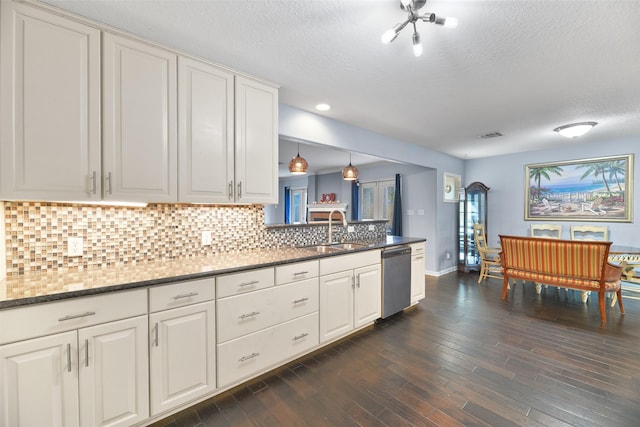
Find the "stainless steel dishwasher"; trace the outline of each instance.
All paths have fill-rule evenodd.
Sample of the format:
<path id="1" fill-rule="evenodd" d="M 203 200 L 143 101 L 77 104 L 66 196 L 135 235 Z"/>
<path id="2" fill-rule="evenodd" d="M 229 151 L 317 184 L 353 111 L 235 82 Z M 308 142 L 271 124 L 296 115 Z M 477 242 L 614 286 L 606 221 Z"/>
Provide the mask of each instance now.
<path id="1" fill-rule="evenodd" d="M 382 251 L 382 273 L 383 277 L 382 294 L 382 319 L 386 318 L 402 310 L 410 305 L 411 299 L 411 248 L 408 246 L 400 246 L 387 249 Z"/>

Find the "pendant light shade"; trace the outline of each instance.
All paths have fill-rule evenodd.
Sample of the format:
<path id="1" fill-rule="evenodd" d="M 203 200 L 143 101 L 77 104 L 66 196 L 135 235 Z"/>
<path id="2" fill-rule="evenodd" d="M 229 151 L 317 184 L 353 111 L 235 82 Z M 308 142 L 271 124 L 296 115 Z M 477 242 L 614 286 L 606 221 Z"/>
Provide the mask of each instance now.
<path id="1" fill-rule="evenodd" d="M 349 165 L 345 166 L 342 170 L 342 175 L 343 179 L 349 181 L 353 181 L 357 179 L 359 174 L 357 168 L 351 164 L 351 152 L 350 155 Z"/>
<path id="2" fill-rule="evenodd" d="M 297 155 L 290 160 L 289 165 L 289 170 L 292 175 L 303 175 L 307 173 L 308 169 L 308 162 L 304 158 L 300 156 L 299 151 L 299 143 L 298 146 L 298 151 Z"/>

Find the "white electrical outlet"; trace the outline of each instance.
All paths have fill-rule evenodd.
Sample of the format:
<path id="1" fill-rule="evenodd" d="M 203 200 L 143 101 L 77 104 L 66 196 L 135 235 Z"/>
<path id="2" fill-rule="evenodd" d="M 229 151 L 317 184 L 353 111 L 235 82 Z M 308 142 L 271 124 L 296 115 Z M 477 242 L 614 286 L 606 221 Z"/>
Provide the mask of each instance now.
<path id="1" fill-rule="evenodd" d="M 375 226 L 373 225 L 369 225 L 368 228 L 369 231 L 373 231 L 375 230 Z"/>
<path id="2" fill-rule="evenodd" d="M 67 243 L 67 256 L 71 257 L 82 256 L 83 254 L 83 239 L 79 237 L 69 237 Z"/>
<path id="3" fill-rule="evenodd" d="M 348 226 L 347 228 L 347 232 L 350 233 L 356 232 L 355 231 L 355 227 L 353 226 Z"/>
<path id="4" fill-rule="evenodd" d="M 204 230 L 206 231 L 202 231 L 202 235 L 201 240 L 203 246 L 210 246 L 212 243 L 212 232 L 208 230 Z"/>

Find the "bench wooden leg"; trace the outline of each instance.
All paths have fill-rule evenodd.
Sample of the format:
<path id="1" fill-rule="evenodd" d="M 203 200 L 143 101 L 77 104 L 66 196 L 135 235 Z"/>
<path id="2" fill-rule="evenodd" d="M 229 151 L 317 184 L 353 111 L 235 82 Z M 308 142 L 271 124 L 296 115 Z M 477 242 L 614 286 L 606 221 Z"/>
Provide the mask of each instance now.
<path id="1" fill-rule="evenodd" d="M 618 303 L 621 314 L 624 314 L 624 308 L 622 300 L 621 288 L 616 293 L 615 295 L 617 298 Z"/>
<path id="2" fill-rule="evenodd" d="M 601 326 L 605 326 L 607 321 L 606 317 L 605 296 L 605 292 L 603 291 L 599 291 L 598 294 L 599 306 L 601 318 Z"/>
<path id="3" fill-rule="evenodd" d="M 505 275 L 503 278 L 503 284 L 502 299 L 505 300 L 509 289 L 509 280 L 508 276 Z"/>

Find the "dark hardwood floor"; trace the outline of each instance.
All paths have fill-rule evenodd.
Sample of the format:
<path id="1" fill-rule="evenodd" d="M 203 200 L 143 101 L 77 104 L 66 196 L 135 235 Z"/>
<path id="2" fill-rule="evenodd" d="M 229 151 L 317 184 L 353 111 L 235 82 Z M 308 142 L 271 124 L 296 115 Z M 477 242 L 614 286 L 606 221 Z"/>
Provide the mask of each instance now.
<path id="1" fill-rule="evenodd" d="M 537 296 L 533 283 L 517 284 L 505 302 L 500 299 L 502 281 L 491 279 L 480 285 L 476 284 L 477 274 L 452 273 L 441 278 L 426 278 L 426 298 L 416 307 L 239 387 L 158 422 L 156 426 L 433 426 L 640 426 L 640 300 L 624 299 L 627 314 L 622 316 L 617 307 L 608 309 L 608 326 L 601 328 L 596 295 L 583 305 L 578 292 L 549 287 Z"/>

